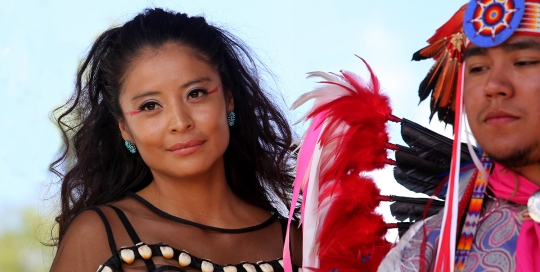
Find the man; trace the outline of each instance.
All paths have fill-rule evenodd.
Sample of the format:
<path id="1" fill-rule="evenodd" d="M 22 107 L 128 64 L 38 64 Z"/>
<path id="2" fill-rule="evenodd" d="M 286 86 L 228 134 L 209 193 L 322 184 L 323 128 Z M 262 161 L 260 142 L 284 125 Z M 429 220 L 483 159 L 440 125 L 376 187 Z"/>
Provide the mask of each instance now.
<path id="1" fill-rule="evenodd" d="M 485 152 L 472 178 L 461 178 L 459 187 L 468 187 L 460 196 L 460 205 L 450 206 L 444 212 L 416 224 L 404 236 L 379 267 L 380 271 L 540 271 L 540 126 L 540 0 L 473 0 L 465 6 L 429 40 L 430 45 L 416 53 L 413 59 L 436 58 L 437 62 L 420 86 L 420 95 L 423 100 L 431 93 L 432 117 L 436 112 L 441 120 L 456 126 L 456 140 L 459 140 L 459 129 L 464 126 L 460 117 L 461 95 L 463 95 L 464 113 L 479 147 Z M 461 215 L 459 206 L 467 207 Z M 461 19 L 462 25 L 455 23 Z M 461 72 L 463 84 L 459 78 Z"/>

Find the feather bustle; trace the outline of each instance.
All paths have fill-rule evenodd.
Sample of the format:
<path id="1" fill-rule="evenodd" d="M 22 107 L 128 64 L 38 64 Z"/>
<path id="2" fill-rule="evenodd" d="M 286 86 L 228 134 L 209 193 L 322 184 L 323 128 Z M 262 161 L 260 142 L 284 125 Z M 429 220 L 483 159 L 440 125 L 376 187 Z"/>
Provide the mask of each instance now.
<path id="1" fill-rule="evenodd" d="M 376 271 L 378 265 L 392 245 L 384 239 L 387 227 L 381 216 L 374 211 L 380 200 L 375 197 L 381 193 L 371 178 L 365 177 L 363 173 L 384 167 L 387 160 L 388 135 L 386 131 L 386 123 L 389 119 L 399 120 L 392 115 L 388 97 L 381 94 L 379 81 L 367 63 L 363 60 L 370 74 L 370 80 L 366 83 L 356 74 L 346 71 L 341 71 L 341 75 L 329 74 L 319 72 L 311 73 L 309 77 L 319 77 L 323 79 L 324 88 L 335 87 L 343 88 L 341 92 L 333 97 L 324 95 L 317 96 L 323 103 L 315 103 L 313 108 L 309 110 L 306 119 L 310 119 L 322 113 L 326 115 L 324 129 L 319 139 L 322 151 L 319 163 L 319 198 L 320 208 L 327 209 L 317 240 L 318 246 L 319 267 L 309 268 L 315 271 L 327 271 L 336 269 L 340 271 Z M 297 107 L 317 95 L 312 94 L 301 97 L 293 106 Z M 327 92 L 318 90 L 319 94 Z"/>

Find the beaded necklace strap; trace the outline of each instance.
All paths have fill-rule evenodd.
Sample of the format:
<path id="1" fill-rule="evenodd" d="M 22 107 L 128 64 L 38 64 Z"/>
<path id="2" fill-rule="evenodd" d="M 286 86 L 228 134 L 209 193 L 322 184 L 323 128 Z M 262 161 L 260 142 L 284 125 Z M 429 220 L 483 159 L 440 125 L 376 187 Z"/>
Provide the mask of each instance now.
<path id="1" fill-rule="evenodd" d="M 469 206 L 467 214 L 459 239 L 459 241 L 456 252 L 455 267 L 456 271 L 463 271 L 466 259 L 472 247 L 472 244 L 474 240 L 485 194 L 488 177 L 484 177 L 480 171 L 476 170 L 476 177 L 474 190 Z M 481 160 L 482 165 L 490 174 L 493 164 L 488 158 L 486 153 L 483 153 Z"/>

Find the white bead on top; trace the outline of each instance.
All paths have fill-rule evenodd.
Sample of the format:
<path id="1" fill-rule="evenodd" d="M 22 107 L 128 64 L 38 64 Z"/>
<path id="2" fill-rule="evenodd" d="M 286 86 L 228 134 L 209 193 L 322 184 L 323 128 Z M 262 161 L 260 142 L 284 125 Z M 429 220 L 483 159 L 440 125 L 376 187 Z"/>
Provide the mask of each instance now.
<path id="1" fill-rule="evenodd" d="M 190 265 L 191 261 L 191 256 L 188 254 L 184 252 L 182 252 L 179 256 L 179 262 L 180 266 L 185 267 L 189 265 Z"/>
<path id="2" fill-rule="evenodd" d="M 248 272 L 256 272 L 256 268 L 253 265 L 249 263 L 244 263 L 243 265 L 244 269 Z"/>
<path id="3" fill-rule="evenodd" d="M 113 270 L 109 267 L 108 266 L 104 266 L 100 265 L 97 271 L 98 272 L 113 272 Z"/>
<path id="4" fill-rule="evenodd" d="M 152 252 L 150 248 L 145 244 L 141 242 L 136 245 L 138 247 L 138 251 L 142 258 L 145 259 L 150 259 L 152 256 Z"/>
<path id="5" fill-rule="evenodd" d="M 226 272 L 237 272 L 237 268 L 234 266 L 229 266 L 231 265 L 223 267 L 223 271 Z"/>
<path id="6" fill-rule="evenodd" d="M 202 272 L 212 272 L 214 271 L 214 267 L 212 263 L 208 261 L 202 261 L 201 268 Z"/>
<path id="7" fill-rule="evenodd" d="M 260 269 L 264 272 L 274 272 L 274 270 L 272 266 L 270 264 L 266 263 L 262 263 L 260 264 L 259 265 Z"/>
<path id="8" fill-rule="evenodd" d="M 162 254 L 162 255 L 165 259 L 169 259 L 173 258 L 174 254 L 174 252 L 172 248 L 168 246 L 160 246 L 160 250 Z"/>
<path id="9" fill-rule="evenodd" d="M 135 259 L 135 255 L 133 251 L 134 250 L 128 249 L 121 249 L 120 254 L 122 259 L 125 263 L 129 264 L 133 263 L 134 259 Z"/>

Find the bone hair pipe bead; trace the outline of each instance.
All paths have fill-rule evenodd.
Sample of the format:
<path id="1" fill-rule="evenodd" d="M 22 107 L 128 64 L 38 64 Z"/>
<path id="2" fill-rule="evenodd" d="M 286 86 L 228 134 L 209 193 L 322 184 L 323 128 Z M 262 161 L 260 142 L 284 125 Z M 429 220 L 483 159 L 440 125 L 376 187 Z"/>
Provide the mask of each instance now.
<path id="1" fill-rule="evenodd" d="M 184 252 L 181 252 L 179 258 L 179 262 L 180 266 L 185 267 L 189 265 L 190 265 L 191 261 L 191 256 L 188 254 Z"/>
<path id="2" fill-rule="evenodd" d="M 174 252 L 172 248 L 168 246 L 160 246 L 160 250 L 162 254 L 162 255 L 165 259 L 169 259 L 173 258 L 174 254 Z"/>
<path id="3" fill-rule="evenodd" d="M 214 267 L 212 263 L 208 261 L 202 261 L 201 268 L 202 272 L 212 272 L 214 271 Z"/>
<path id="4" fill-rule="evenodd" d="M 270 264 L 266 263 L 262 263 L 260 264 L 259 265 L 260 269 L 264 272 L 274 272 L 274 270 L 272 266 Z"/>
<path id="5" fill-rule="evenodd" d="M 113 270 L 109 267 L 108 266 L 104 266 L 100 265 L 97 271 L 98 272 L 113 272 Z"/>
<path id="6" fill-rule="evenodd" d="M 120 252 L 121 258 L 125 263 L 130 264 L 135 260 L 135 253 L 130 249 L 122 249 Z"/>
<path id="7" fill-rule="evenodd" d="M 243 264 L 244 269 L 248 272 L 256 272 L 256 268 L 251 264 L 250 263 L 247 263 Z"/>
<path id="8" fill-rule="evenodd" d="M 223 267 L 223 271 L 226 272 L 237 272 L 237 268 L 234 266 L 228 265 L 230 266 L 227 266 Z"/>
<path id="9" fill-rule="evenodd" d="M 139 254 L 145 259 L 150 259 L 152 256 L 152 252 L 149 246 L 148 246 L 144 244 L 140 246 L 139 245 L 138 250 Z"/>

